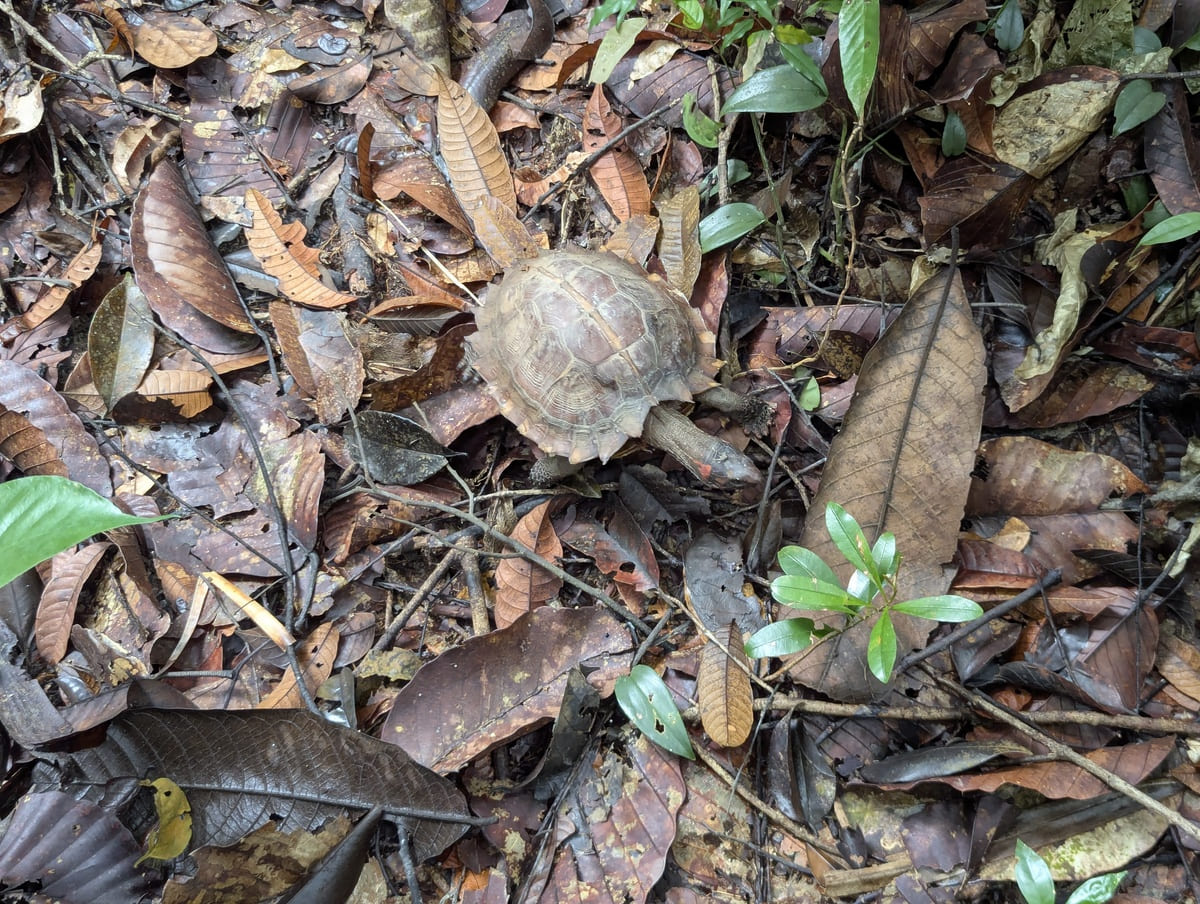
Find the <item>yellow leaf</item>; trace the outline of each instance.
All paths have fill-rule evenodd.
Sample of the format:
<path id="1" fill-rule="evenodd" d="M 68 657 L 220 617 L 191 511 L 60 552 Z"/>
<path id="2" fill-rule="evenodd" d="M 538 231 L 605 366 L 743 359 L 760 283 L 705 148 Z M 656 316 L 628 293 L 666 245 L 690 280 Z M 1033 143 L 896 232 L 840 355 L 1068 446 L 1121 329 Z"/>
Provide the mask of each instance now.
<path id="1" fill-rule="evenodd" d="M 161 777 L 151 781 L 143 780 L 140 785 L 154 788 L 154 803 L 160 824 L 147 835 L 147 851 L 135 862 L 135 867 L 147 859 L 171 860 L 184 853 L 192 837 L 192 818 L 189 804 L 183 789 L 169 778 Z"/>

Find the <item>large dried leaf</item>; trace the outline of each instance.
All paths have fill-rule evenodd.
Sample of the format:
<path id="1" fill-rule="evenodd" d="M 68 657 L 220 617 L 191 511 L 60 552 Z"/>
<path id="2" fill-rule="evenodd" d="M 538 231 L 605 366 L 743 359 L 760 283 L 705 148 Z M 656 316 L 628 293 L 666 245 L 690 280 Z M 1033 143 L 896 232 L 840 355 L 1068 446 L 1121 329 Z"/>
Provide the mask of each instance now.
<path id="1" fill-rule="evenodd" d="M 384 740 L 402 745 L 418 761 L 442 773 L 457 770 L 478 756 L 558 715 L 570 669 L 585 662 L 595 667 L 588 677 L 594 685 L 628 672 L 631 647 L 629 633 L 611 614 L 601 608 L 559 609 L 543 607 L 525 615 L 509 628 L 471 639 L 423 667 L 397 697 L 381 735 Z"/>
<path id="2" fill-rule="evenodd" d="M 627 757 L 616 748 L 609 749 L 564 797 L 549 837 L 561 840 L 546 875 L 534 876 L 536 893 L 529 894 L 527 899 L 546 903 L 587 901 L 599 904 L 644 904 L 663 871 L 676 829 L 676 815 L 687 794 L 678 762 L 643 735 L 637 734 L 626 746 Z"/>
<path id="3" fill-rule="evenodd" d="M 380 803 L 393 821 L 408 808 L 462 816 L 466 813 L 465 799 L 453 784 L 414 762 L 404 751 L 301 710 L 228 711 L 134 710 L 121 714 L 108 725 L 106 740 L 101 745 L 69 755 L 66 787 L 80 796 L 98 797 L 107 782 L 137 780 L 147 776 L 168 776 L 183 788 L 193 808 L 193 845 L 228 845 L 275 817 L 281 830 L 314 829 L 345 810 L 364 811 Z M 464 825 L 403 816 L 419 860 L 437 855 L 464 832 Z"/>
<path id="4" fill-rule="evenodd" d="M 749 736 L 754 721 L 753 700 L 748 670 L 749 660 L 743 649 L 741 631 L 734 621 L 714 634 L 720 644 L 709 641 L 703 648 L 697 679 L 697 694 L 702 724 L 705 730 L 715 743 L 725 747 L 737 747 L 744 743 Z"/>
<path id="5" fill-rule="evenodd" d="M 39 880 L 42 895 L 67 904 L 124 904 L 145 899 L 151 892 L 147 874 L 134 868 L 133 862 L 141 850 L 138 842 L 113 814 L 91 802 L 76 800 L 72 795 L 56 790 L 26 795 L 20 800 L 9 822 L 9 829 L 0 841 L 0 882 L 11 886 Z"/>
<path id="6" fill-rule="evenodd" d="M 898 579 L 899 599 L 943 594 L 950 582 L 943 568 L 954 552 L 981 430 L 985 373 L 983 345 L 958 274 L 951 269 L 927 281 L 908 302 L 899 317 L 867 355 L 842 430 L 834 440 L 822 480 L 799 542 L 832 564 L 843 561 L 820 516 L 829 502 L 840 503 L 857 519 L 871 542 L 885 531 L 894 532 L 903 563 Z M 862 700 L 880 691 L 865 665 L 869 623 L 864 622 L 816 646 L 792 671 L 797 680 L 839 699 Z M 922 646 L 931 623 L 897 616 L 895 623 L 902 646 Z M 849 566 L 838 569 L 844 581 L 849 577 Z"/>
<path id="7" fill-rule="evenodd" d="M 492 196 L 514 213 L 517 209 L 514 183 L 495 128 L 486 113 L 462 87 L 448 78 L 442 78 L 437 111 L 437 126 L 441 152 L 455 195 L 468 213 L 483 198 Z"/>
<path id="8" fill-rule="evenodd" d="M 268 199 L 256 189 L 250 189 L 246 195 L 246 205 L 253 215 L 253 224 L 247 231 L 247 241 L 251 251 L 267 273 L 278 280 L 280 292 L 291 300 L 308 307 L 326 309 L 350 305 L 359 300 L 357 296 L 337 292 L 322 282 L 318 251 L 303 244 L 306 230 L 300 220 L 285 224 Z"/>
<path id="9" fill-rule="evenodd" d="M 239 295 L 226 266 L 209 237 L 178 169 L 169 159 L 158 164 L 135 201 L 130 234 L 134 270 L 138 284 L 163 324 L 207 351 L 239 353 L 254 345 L 253 325 L 239 300 Z"/>
<path id="10" fill-rule="evenodd" d="M 562 585 L 562 580 L 541 566 L 522 557 L 510 557 L 499 560 L 495 573 L 497 588 L 494 611 L 497 627 L 504 628 L 514 623 L 521 615 L 545 604 L 556 597 Z M 561 559 L 563 550 L 551 520 L 552 502 L 545 502 L 526 514 L 513 529 L 511 536 L 553 563 Z"/>

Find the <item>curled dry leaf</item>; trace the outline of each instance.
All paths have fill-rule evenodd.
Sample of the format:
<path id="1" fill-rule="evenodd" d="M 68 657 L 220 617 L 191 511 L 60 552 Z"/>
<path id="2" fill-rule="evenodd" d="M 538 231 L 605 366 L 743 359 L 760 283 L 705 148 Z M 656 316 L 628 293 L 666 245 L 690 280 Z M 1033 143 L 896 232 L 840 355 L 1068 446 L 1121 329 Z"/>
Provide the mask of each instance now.
<path id="1" fill-rule="evenodd" d="M 325 623 L 320 625 L 306 638 L 296 644 L 297 657 L 302 673 L 304 682 L 310 694 L 315 694 L 316 689 L 331 676 L 341 634 L 332 623 Z M 296 709 L 304 706 L 304 699 L 299 688 L 294 668 L 289 667 L 276 687 L 257 706 L 261 709 Z"/>
<path id="2" fill-rule="evenodd" d="M 285 225 L 265 196 L 254 188 L 246 193 L 246 205 L 253 214 L 253 224 L 247 231 L 248 246 L 267 273 L 278 280 L 281 293 L 291 300 L 309 307 L 327 309 L 349 305 L 358 301 L 358 297 L 334 291 L 320 280 L 319 251 L 303 244 L 306 231 L 302 223 L 296 221 Z"/>
<path id="3" fill-rule="evenodd" d="M 21 326 L 28 331 L 43 323 L 62 307 L 72 292 L 92 276 L 100 261 L 103 249 L 101 243 L 90 242 L 66 265 L 58 279 L 66 281 L 67 285 L 59 284 L 57 280 L 43 290 L 29 310 L 24 313 L 20 319 Z"/>
<path id="4" fill-rule="evenodd" d="M 139 288 L 145 293 L 155 314 L 170 329 L 209 352 L 244 352 L 258 341 L 252 335 L 254 326 L 242 305 L 234 282 L 209 236 L 174 163 L 166 159 L 158 164 L 135 201 L 130 232 L 134 271 Z"/>
<path id="5" fill-rule="evenodd" d="M 80 593 L 111 545 L 105 541 L 57 554 L 51 561 L 51 575 L 43 589 L 36 613 L 34 634 L 39 655 L 50 664 L 58 663 L 66 653 Z"/>
<path id="6" fill-rule="evenodd" d="M 712 740 L 723 747 L 737 747 L 744 743 L 750 735 L 754 719 L 752 693 L 748 671 L 749 661 L 743 649 L 742 633 L 734 621 L 714 634 L 720 644 L 709 640 L 703 648 L 697 680 L 697 693 L 702 725 Z"/>

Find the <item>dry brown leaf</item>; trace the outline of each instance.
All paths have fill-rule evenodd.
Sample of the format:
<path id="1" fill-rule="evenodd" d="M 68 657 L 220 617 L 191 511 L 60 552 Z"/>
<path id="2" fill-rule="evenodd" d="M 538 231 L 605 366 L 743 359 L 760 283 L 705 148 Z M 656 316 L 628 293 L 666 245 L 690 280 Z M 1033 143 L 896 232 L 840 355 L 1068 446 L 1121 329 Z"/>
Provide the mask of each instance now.
<path id="1" fill-rule="evenodd" d="M 199 414 L 211 406 L 213 400 L 210 391 L 213 379 L 205 372 L 170 370 L 157 370 L 148 374 L 137 389 L 138 394 L 150 402 L 164 400 L 175 406 L 183 417 L 190 418 Z"/>
<path id="2" fill-rule="evenodd" d="M 296 644 L 297 658 L 303 674 L 303 680 L 310 693 L 315 693 L 319 686 L 331 676 L 340 636 L 335 626 L 328 622 L 318 626 L 306 639 Z M 304 699 L 298 687 L 294 669 L 289 668 L 273 691 L 261 700 L 257 708 L 264 709 L 297 709 L 304 707 Z"/>
<path id="3" fill-rule="evenodd" d="M 450 79 L 442 77 L 437 109 L 437 124 L 441 153 L 455 194 L 464 208 L 471 207 L 482 198 L 492 196 L 515 214 L 517 209 L 514 182 L 495 128 L 487 114 L 462 87 Z"/>
<path id="4" fill-rule="evenodd" d="M 134 29 L 134 48 L 141 57 L 154 66 L 166 69 L 181 69 L 200 59 L 214 54 L 218 47 L 218 36 L 202 21 L 194 17 L 182 16 L 175 12 L 150 12 L 145 15 L 145 21 Z"/>
<path id="5" fill-rule="evenodd" d="M 465 205 L 466 212 L 473 221 L 477 240 L 501 269 L 507 269 L 521 260 L 535 256 L 540 249 L 521 221 L 511 210 L 495 197 L 485 196 Z"/>
<path id="6" fill-rule="evenodd" d="M 838 502 L 857 519 L 871 543 L 884 531 L 894 532 L 903 563 L 898 576 L 898 599 L 944 594 L 950 580 L 943 567 L 954 555 L 981 429 L 986 374 L 983 341 L 975 323 L 958 272 L 949 269 L 928 280 L 909 300 L 900 315 L 865 358 L 854 398 L 840 432 L 833 442 L 819 489 L 798 544 L 813 550 L 847 580 L 851 571 L 826 531 L 823 517 L 827 503 Z M 796 679 L 837 699 L 866 700 L 882 690 L 865 665 L 867 642 L 873 620 L 866 620 L 814 647 L 792 670 Z M 894 619 L 902 652 L 922 646 L 932 623 L 897 615 Z"/>
<path id="7" fill-rule="evenodd" d="M 325 285 L 320 279 L 319 252 L 303 244 L 306 231 L 302 223 L 296 221 L 285 225 L 266 197 L 254 188 L 246 192 L 246 205 L 253 214 L 253 225 L 246 230 L 248 246 L 267 273 L 278 280 L 280 291 L 291 300 L 309 307 L 327 309 L 349 305 L 359 301 L 357 296 L 341 293 Z"/>
<path id="8" fill-rule="evenodd" d="M 112 545 L 107 542 L 91 543 L 79 550 L 69 550 L 55 556 L 51 561 L 51 575 L 43 590 L 35 618 L 35 639 L 39 655 L 48 663 L 57 664 L 66 653 L 80 595 L 86 583 Z"/>
<path id="9" fill-rule="evenodd" d="M 9 410 L 0 403 L 0 454 L 10 461 L 27 476 L 40 475 L 67 476 L 68 471 L 57 450 L 47 441 L 46 434 L 21 413 Z"/>
<path id="10" fill-rule="evenodd" d="M 1176 691 L 1200 702 L 1200 652 L 1194 645 L 1170 634 L 1164 633 L 1159 636 L 1159 650 L 1157 662 L 1158 671 L 1171 685 Z"/>
<path id="11" fill-rule="evenodd" d="M 73 291 L 91 277 L 99 264 L 103 250 L 102 243 L 90 242 L 63 268 L 62 274 L 42 291 L 33 305 L 19 318 L 23 329 L 30 330 L 35 328 L 60 309 Z M 65 281 L 70 285 L 58 284 L 60 280 Z"/>
<path id="12" fill-rule="evenodd" d="M 658 209 L 662 232 L 658 253 L 669 283 L 687 297 L 691 296 L 700 273 L 702 257 L 698 229 L 700 215 L 699 190 L 692 184 L 658 205 Z"/>
<path id="13" fill-rule="evenodd" d="M 330 424 L 338 422 L 346 412 L 356 406 L 363 389 L 364 369 L 362 355 L 346 335 L 344 314 L 330 311 L 311 311 L 282 302 L 272 302 L 269 307 L 270 317 L 280 344 L 285 364 L 301 389 L 314 400 L 318 416 L 323 423 Z"/>
<path id="14" fill-rule="evenodd" d="M 622 221 L 636 215 L 651 214 L 651 201 L 650 190 L 643 170 L 635 155 L 625 149 L 611 148 L 601 154 L 590 166 L 590 175 L 615 216 Z M 596 85 L 586 111 L 583 134 L 583 148 L 589 153 L 594 153 L 609 145 L 622 128 L 621 119 L 614 113 L 603 92 L 603 86 Z"/>
<path id="15" fill-rule="evenodd" d="M 499 560 L 496 569 L 497 590 L 494 609 L 496 625 L 501 628 L 509 626 L 524 613 L 540 606 L 556 597 L 563 581 L 538 565 L 520 557 L 510 557 Z M 550 561 L 556 561 L 562 558 L 562 547 L 550 518 L 551 502 L 546 502 L 531 511 L 520 520 L 512 532 L 513 537 Z"/>
<path id="16" fill-rule="evenodd" d="M 741 630 L 732 622 L 714 634 L 720 645 L 709 640 L 703 647 L 697 679 L 697 695 L 702 724 L 711 739 L 722 747 L 738 747 L 746 741 L 753 726 L 754 717 L 752 691 L 748 672 L 749 662 L 743 649 Z M 733 655 L 728 656 L 722 645 Z"/>

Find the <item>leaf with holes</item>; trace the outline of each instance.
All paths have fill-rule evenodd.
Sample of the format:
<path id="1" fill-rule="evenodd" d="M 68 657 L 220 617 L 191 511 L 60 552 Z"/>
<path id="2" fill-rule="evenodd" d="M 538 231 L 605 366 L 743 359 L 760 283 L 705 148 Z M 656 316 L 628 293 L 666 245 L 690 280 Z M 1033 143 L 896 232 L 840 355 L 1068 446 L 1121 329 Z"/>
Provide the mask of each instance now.
<path id="1" fill-rule="evenodd" d="M 656 672 L 648 666 L 636 665 L 628 675 L 618 679 L 615 686 L 615 695 L 622 710 L 645 735 L 664 749 L 690 759 L 696 759 L 681 716 L 668 689 Z"/>

